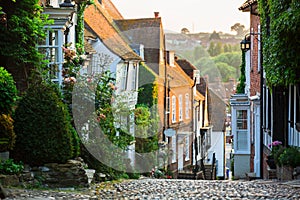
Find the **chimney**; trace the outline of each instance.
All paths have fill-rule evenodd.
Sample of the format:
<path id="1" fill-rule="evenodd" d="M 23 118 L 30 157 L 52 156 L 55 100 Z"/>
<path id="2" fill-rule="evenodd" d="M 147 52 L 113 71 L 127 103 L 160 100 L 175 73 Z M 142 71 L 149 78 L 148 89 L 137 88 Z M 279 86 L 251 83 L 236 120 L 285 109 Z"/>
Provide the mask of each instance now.
<path id="1" fill-rule="evenodd" d="M 160 17 L 159 16 L 159 12 L 154 12 L 155 19 L 156 18 Z"/>

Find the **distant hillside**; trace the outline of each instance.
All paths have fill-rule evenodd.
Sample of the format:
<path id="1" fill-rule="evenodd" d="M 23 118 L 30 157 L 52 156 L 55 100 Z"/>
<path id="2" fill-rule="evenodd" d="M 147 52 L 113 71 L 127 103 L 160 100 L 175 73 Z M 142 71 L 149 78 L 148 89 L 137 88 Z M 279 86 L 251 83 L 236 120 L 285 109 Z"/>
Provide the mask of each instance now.
<path id="1" fill-rule="evenodd" d="M 232 34 L 220 32 L 215 32 L 211 33 L 207 32 L 193 33 L 173 33 L 167 32 L 166 34 L 165 32 L 166 38 L 166 45 L 168 50 L 180 50 L 178 51 L 186 50 L 190 50 L 200 45 L 204 48 L 208 48 L 211 42 L 217 43 L 220 42 L 223 44 L 226 44 L 235 45 L 239 44 L 242 39 L 242 38 Z"/>

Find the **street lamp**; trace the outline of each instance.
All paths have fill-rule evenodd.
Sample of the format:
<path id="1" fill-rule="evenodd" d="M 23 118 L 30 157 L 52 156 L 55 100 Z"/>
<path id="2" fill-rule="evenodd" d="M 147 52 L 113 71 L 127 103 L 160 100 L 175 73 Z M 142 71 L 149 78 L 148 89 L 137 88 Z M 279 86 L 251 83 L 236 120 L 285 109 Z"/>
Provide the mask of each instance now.
<path id="1" fill-rule="evenodd" d="M 250 45 L 251 43 L 250 38 L 248 33 L 246 36 L 245 34 L 245 38 L 240 42 L 240 47 L 243 52 L 245 52 L 249 50 L 250 50 Z"/>

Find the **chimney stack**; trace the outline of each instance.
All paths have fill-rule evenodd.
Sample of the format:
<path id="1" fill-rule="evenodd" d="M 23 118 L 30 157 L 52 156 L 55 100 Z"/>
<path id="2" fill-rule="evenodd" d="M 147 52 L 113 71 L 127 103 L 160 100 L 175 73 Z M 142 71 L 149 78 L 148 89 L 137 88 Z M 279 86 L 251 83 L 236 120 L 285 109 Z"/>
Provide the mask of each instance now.
<path id="1" fill-rule="evenodd" d="M 159 12 L 154 12 L 155 19 L 156 18 L 160 17 L 159 16 Z"/>

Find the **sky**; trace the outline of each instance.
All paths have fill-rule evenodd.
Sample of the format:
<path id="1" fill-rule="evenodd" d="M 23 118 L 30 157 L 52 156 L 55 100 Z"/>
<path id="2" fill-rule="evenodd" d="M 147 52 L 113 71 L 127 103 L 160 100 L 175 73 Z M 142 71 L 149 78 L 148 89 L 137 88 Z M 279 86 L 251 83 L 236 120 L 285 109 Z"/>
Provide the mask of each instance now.
<path id="1" fill-rule="evenodd" d="M 250 16 L 249 12 L 242 12 L 237 9 L 247 0 L 111 0 L 125 19 L 140 18 L 150 18 L 154 17 L 154 12 L 158 12 L 162 20 L 164 30 L 175 32 L 180 32 L 182 28 L 187 28 L 191 33 L 204 32 L 212 32 L 214 31 L 227 33 L 231 33 L 231 26 L 237 23 L 243 24 L 247 28 L 249 28 Z"/>

